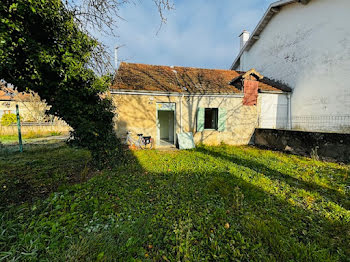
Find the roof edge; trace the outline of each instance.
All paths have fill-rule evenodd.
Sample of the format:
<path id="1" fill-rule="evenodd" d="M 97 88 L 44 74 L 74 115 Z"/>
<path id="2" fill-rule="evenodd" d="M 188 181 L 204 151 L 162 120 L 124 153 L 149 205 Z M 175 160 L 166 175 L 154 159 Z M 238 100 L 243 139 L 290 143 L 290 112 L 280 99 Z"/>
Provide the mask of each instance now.
<path id="1" fill-rule="evenodd" d="M 112 94 L 116 94 L 135 95 L 139 95 L 160 96 L 176 96 L 180 97 L 182 96 L 186 97 L 199 96 L 218 96 L 223 97 L 221 96 L 239 97 L 243 97 L 243 93 L 232 93 L 234 92 L 226 93 L 216 93 L 212 92 L 196 93 L 192 93 L 172 92 L 160 91 L 140 90 L 120 89 L 116 89 L 110 88 L 109 91 Z"/>
<path id="2" fill-rule="evenodd" d="M 255 28 L 249 39 L 245 44 L 232 64 L 230 68 L 230 70 L 232 70 L 236 67 L 239 60 L 242 55 L 247 48 L 252 46 L 258 39 L 261 32 L 263 31 L 270 21 L 275 14 L 278 13 L 280 8 L 286 5 L 294 3 L 300 3 L 304 5 L 308 4 L 311 0 L 281 0 L 270 4 L 270 5 L 267 10 L 258 24 Z"/>
<path id="3" fill-rule="evenodd" d="M 170 65 L 150 64 L 133 62 L 121 62 L 118 69 L 122 66 L 120 65 L 138 65 L 145 66 L 160 67 L 172 69 L 178 68 L 193 69 L 203 70 L 220 71 L 232 71 L 231 69 L 213 68 L 206 68 L 189 66 L 171 65 Z M 238 70 L 233 70 L 236 71 L 238 73 L 242 73 Z"/>

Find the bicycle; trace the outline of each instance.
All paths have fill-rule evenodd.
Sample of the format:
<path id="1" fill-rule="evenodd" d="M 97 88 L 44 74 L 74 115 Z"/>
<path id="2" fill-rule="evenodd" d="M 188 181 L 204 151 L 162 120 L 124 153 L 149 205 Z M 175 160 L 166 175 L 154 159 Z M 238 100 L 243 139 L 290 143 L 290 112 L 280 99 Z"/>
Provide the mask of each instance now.
<path id="1" fill-rule="evenodd" d="M 132 146 L 133 145 L 140 148 L 141 149 L 152 149 L 153 145 L 154 142 L 152 137 L 150 136 L 143 136 L 143 134 L 137 134 L 138 138 L 138 140 L 133 139 L 130 132 L 128 130 L 126 139 L 125 144 Z"/>

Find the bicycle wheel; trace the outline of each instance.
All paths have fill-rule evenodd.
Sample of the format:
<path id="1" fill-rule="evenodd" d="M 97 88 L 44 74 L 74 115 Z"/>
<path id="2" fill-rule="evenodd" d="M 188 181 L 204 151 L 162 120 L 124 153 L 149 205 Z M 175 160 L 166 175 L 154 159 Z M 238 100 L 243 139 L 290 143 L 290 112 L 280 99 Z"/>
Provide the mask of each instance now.
<path id="1" fill-rule="evenodd" d="M 151 149 L 153 146 L 153 139 L 151 138 L 150 137 L 149 142 L 147 140 L 143 139 L 142 140 L 142 149 Z"/>
<path id="2" fill-rule="evenodd" d="M 153 145 L 153 138 L 150 138 L 149 143 L 145 145 L 145 149 L 152 149 Z"/>

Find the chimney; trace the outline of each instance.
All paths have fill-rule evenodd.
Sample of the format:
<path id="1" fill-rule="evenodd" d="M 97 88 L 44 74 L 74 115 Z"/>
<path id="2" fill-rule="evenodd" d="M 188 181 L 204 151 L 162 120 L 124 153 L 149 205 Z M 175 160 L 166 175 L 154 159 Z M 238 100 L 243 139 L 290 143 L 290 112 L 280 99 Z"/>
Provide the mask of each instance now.
<path id="1" fill-rule="evenodd" d="M 239 38 L 240 36 L 240 50 L 242 50 L 242 49 L 246 43 L 249 39 L 250 37 L 250 33 L 248 31 L 244 30 L 243 31 L 240 35 Z"/>

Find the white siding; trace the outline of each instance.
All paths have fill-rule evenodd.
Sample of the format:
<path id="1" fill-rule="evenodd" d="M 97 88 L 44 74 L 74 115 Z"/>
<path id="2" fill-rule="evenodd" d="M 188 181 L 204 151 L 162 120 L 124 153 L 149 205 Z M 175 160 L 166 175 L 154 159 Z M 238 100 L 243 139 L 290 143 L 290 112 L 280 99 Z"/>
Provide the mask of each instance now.
<path id="1" fill-rule="evenodd" d="M 282 8 L 279 13 L 275 15 L 261 34 L 259 40 L 247 51 L 241 56 L 241 70 L 247 70 L 254 68 L 265 76 L 285 82 L 294 89 L 292 97 L 292 110 L 293 128 L 313 131 L 322 129 L 328 131 L 350 131 L 350 121 L 350 0 L 312 0 L 308 5 L 302 5 L 298 3 L 288 5 Z"/>

